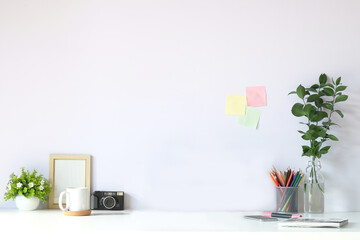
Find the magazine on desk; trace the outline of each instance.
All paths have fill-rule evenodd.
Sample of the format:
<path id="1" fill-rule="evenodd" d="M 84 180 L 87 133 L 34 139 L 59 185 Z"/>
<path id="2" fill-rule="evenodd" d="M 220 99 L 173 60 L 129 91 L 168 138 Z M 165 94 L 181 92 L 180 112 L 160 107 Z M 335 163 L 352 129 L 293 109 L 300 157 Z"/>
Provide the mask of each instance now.
<path id="1" fill-rule="evenodd" d="M 285 221 L 281 222 L 278 223 L 279 226 L 284 227 L 295 227 L 314 228 L 339 228 L 347 224 L 348 223 L 348 219 L 338 219 L 332 218 L 326 219 L 306 218 L 292 218 L 294 219 L 289 219 Z"/>

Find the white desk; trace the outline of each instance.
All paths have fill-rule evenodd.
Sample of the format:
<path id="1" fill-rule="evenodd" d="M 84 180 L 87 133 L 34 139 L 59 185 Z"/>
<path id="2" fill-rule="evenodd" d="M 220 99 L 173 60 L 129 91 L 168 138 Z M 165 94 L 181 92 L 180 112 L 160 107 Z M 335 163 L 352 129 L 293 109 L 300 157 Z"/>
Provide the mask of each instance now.
<path id="1" fill-rule="evenodd" d="M 51 231 L 57 231 L 63 229 L 74 230 L 79 229 L 93 231 L 93 230 L 108 231 L 116 230 L 117 231 L 184 231 L 211 232 L 215 231 L 226 232 L 327 232 L 360 232 L 360 212 L 340 213 L 332 213 L 308 215 L 302 215 L 306 217 L 343 218 L 348 218 L 349 224 L 339 229 L 323 228 L 318 228 L 314 229 L 310 228 L 294 228 L 278 227 L 277 222 L 260 222 L 244 219 L 243 215 L 260 214 L 262 212 L 172 212 L 150 211 L 93 211 L 91 216 L 76 217 L 63 215 L 60 210 L 50 210 L 20 211 L 16 209 L 0 209 L 0 223 L 1 229 L 17 229 L 21 228 L 36 229 L 45 229 Z"/>

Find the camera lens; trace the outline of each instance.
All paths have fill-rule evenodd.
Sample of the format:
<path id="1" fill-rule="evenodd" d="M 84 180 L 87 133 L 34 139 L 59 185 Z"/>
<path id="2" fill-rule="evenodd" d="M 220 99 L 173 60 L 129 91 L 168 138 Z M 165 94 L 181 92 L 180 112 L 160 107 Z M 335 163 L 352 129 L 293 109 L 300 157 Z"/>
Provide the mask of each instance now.
<path id="1" fill-rule="evenodd" d="M 103 198 L 103 203 L 104 207 L 108 209 L 112 209 L 116 204 L 116 200 L 111 196 L 106 196 L 108 197 Z"/>

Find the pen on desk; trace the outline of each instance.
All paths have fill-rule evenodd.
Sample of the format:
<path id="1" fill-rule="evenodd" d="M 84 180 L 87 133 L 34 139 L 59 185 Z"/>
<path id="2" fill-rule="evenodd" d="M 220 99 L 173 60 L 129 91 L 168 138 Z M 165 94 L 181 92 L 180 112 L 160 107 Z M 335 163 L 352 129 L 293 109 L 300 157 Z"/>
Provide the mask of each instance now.
<path id="1" fill-rule="evenodd" d="M 292 214 L 280 213 L 264 212 L 264 216 L 267 217 L 283 218 L 298 218 L 302 217 L 302 215 L 296 214 Z"/>

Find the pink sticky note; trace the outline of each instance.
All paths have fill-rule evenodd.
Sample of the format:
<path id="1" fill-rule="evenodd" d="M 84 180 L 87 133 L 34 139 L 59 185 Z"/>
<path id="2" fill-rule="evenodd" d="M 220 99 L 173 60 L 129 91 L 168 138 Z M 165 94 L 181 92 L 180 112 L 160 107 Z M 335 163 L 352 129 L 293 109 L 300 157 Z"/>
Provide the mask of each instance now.
<path id="1" fill-rule="evenodd" d="M 247 102 L 247 106 L 256 107 L 265 106 L 267 105 L 266 96 L 266 87 L 264 86 L 257 86 L 255 87 L 246 87 L 246 94 Z"/>

